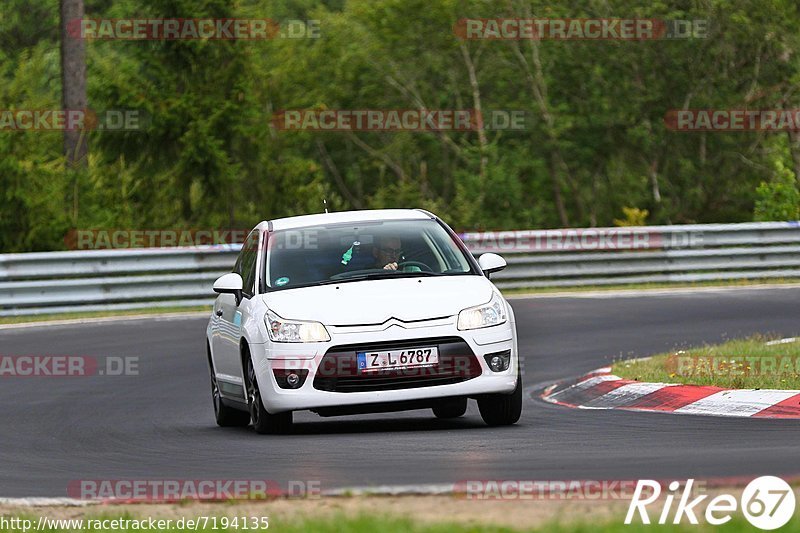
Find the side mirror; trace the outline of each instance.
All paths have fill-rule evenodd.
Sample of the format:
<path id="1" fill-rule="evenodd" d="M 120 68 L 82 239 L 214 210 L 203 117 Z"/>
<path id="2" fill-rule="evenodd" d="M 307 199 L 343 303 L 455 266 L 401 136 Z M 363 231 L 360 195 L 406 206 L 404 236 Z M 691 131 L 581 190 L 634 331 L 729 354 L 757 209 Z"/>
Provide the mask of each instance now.
<path id="1" fill-rule="evenodd" d="M 478 264 L 487 277 L 492 273 L 502 270 L 507 266 L 505 259 L 499 255 L 494 253 L 483 253 L 478 260 Z"/>
<path id="2" fill-rule="evenodd" d="M 240 275 L 236 273 L 229 273 L 222 276 L 216 280 L 213 286 L 213 290 L 217 293 L 222 294 L 233 294 L 236 299 L 236 305 L 238 306 L 242 299 L 243 281 Z"/>

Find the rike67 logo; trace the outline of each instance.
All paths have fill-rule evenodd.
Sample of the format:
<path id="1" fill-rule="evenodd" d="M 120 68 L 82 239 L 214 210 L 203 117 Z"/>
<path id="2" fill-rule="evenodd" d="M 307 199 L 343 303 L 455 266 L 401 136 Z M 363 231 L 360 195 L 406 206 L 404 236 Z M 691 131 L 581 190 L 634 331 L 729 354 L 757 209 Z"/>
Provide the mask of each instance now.
<path id="1" fill-rule="evenodd" d="M 698 515 L 703 516 L 708 524 L 715 525 L 725 524 L 731 520 L 739 508 L 751 525 L 763 530 L 774 530 L 786 524 L 794 514 L 796 502 L 795 495 L 789 484 L 781 478 L 770 476 L 762 476 L 751 481 L 742 492 L 740 500 L 729 494 L 720 494 L 707 501 L 709 495 L 702 494 L 692 499 L 693 479 L 689 479 L 681 488 L 681 482 L 673 481 L 668 486 L 668 491 L 662 502 L 660 497 L 662 492 L 661 484 L 653 480 L 639 480 L 625 518 L 625 524 L 631 524 L 637 512 L 643 524 L 651 524 L 650 510 L 659 513 L 653 519 L 659 524 L 681 524 L 685 518 L 690 524 L 699 524 Z"/>

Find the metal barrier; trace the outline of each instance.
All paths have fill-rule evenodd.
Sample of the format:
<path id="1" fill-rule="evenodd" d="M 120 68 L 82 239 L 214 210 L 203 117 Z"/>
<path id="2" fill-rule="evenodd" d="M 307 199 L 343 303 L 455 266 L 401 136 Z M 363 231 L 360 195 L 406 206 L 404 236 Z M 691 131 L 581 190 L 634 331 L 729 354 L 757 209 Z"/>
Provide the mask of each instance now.
<path id="1" fill-rule="evenodd" d="M 210 305 L 214 297 L 211 287 L 217 277 L 230 270 L 242 245 L 217 247 L 101 250 L 10 254 L 0 254 L 0 316 L 30 315 L 82 311 L 102 311 L 176 307 L 186 307 Z"/>
<path id="2" fill-rule="evenodd" d="M 499 288 L 562 287 L 762 279 L 800 278 L 800 222 L 768 222 L 761 223 L 506 231 L 461 234 L 465 243 L 476 256 L 486 252 L 500 253 L 507 259 L 508 268 L 491 276 Z M 0 316 L 209 305 L 213 300 L 212 283 L 219 275 L 230 270 L 241 246 L 53 252 L 0 255 Z"/>
<path id="3" fill-rule="evenodd" d="M 658 226 L 615 228 L 600 228 L 470 233 L 461 236 L 474 255 L 494 251 L 507 257 L 508 268 L 491 276 L 499 288 L 538 288 L 663 283 L 686 283 L 712 281 L 800 278 L 800 222 L 766 222 L 758 223 Z"/>

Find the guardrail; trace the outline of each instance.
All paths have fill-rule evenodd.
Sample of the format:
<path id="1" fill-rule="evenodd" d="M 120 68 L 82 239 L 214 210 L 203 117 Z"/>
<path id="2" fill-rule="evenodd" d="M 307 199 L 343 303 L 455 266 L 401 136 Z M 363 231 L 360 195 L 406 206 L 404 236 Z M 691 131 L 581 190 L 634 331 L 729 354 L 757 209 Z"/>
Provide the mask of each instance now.
<path id="1" fill-rule="evenodd" d="M 509 267 L 491 277 L 499 288 L 534 288 L 761 279 L 800 278 L 800 222 L 766 222 L 760 223 L 514 231 L 467 233 L 460 235 L 473 254 L 496 252 L 505 256 Z M 0 255 L 0 316 L 207 305 L 213 301 L 212 283 L 219 275 L 230 270 L 241 245 L 214 247 L 53 252 Z"/>
<path id="2" fill-rule="evenodd" d="M 499 288 L 537 288 L 662 283 L 681 283 L 751 279 L 800 278 L 800 222 L 765 222 L 758 223 L 660 226 L 550 230 L 532 230 L 463 234 L 462 238 L 475 256 L 487 252 L 497 252 L 505 256 L 510 267 L 491 276 Z"/>
<path id="3" fill-rule="evenodd" d="M 191 307 L 211 304 L 215 295 L 210 288 L 217 277 L 230 270 L 242 245 L 216 246 L 186 248 L 97 250 L 12 254 L 0 254 L 0 316 L 10 316 L 89 311 L 127 310 L 160 307 Z"/>

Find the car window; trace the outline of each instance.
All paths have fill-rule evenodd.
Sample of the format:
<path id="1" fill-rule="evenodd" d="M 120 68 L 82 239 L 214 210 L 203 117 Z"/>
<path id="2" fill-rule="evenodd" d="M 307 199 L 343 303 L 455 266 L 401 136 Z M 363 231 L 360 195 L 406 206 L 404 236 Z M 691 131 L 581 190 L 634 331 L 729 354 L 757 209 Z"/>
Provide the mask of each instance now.
<path id="1" fill-rule="evenodd" d="M 243 280 L 243 294 L 248 297 L 252 297 L 254 293 L 255 280 L 256 276 L 256 260 L 258 256 L 259 232 L 255 230 L 249 234 L 245 241 L 234 268 L 234 272 L 239 273 Z"/>
<path id="2" fill-rule="evenodd" d="M 265 251 L 265 277 L 268 290 L 278 290 L 332 282 L 343 282 L 394 276 L 435 276 L 479 274 L 457 243 L 438 221 L 429 220 L 400 220 L 319 226 L 290 230 L 279 230 L 270 234 L 269 245 Z"/>

